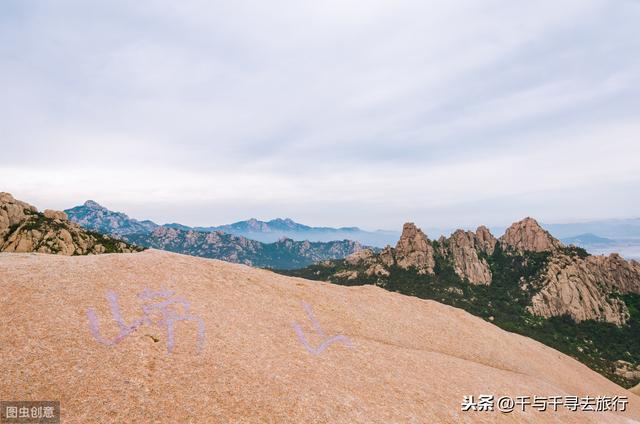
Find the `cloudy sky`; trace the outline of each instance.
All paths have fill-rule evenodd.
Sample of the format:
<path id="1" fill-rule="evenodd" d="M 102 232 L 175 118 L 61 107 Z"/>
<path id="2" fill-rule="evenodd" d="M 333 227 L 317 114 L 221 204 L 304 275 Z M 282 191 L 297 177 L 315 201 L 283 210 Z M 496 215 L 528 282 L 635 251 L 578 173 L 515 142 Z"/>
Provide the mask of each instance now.
<path id="1" fill-rule="evenodd" d="M 640 2 L 635 0 L 560 0 L 528 2 L 508 0 L 388 1 L 248 1 L 2 0 L 0 7 L 0 189 L 42 208 L 67 208 L 91 199 L 139 218 L 196 225 L 213 225 L 249 218 L 289 217 L 312 225 L 356 225 L 366 228 L 398 229 L 408 219 L 424 226 L 501 225 L 530 214 L 548 223 L 611 217 L 640 217 Z"/>

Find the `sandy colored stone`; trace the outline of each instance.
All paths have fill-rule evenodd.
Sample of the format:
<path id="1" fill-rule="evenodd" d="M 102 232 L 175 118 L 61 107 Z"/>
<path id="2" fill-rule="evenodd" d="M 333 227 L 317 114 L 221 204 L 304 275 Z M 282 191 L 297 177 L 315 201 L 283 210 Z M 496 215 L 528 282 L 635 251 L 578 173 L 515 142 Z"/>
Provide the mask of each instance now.
<path id="1" fill-rule="evenodd" d="M 456 274 L 461 278 L 466 278 L 471 284 L 490 284 L 492 280 L 492 274 L 486 259 L 481 259 L 478 255 L 478 250 L 484 250 L 488 247 L 480 244 L 475 233 L 469 231 L 457 230 L 449 238 L 440 242 L 444 256 L 451 258 Z"/>
<path id="2" fill-rule="evenodd" d="M 0 399 L 61 400 L 63 422 L 138 423 L 162 422 L 231 423 L 634 423 L 640 422 L 640 399 L 571 358 L 530 339 L 507 332 L 461 310 L 434 302 L 392 293 L 373 286 L 346 287 L 292 278 L 240 265 L 152 250 L 139 253 L 74 256 L 0 253 Z M 202 352 L 197 351 L 195 322 L 177 323 L 174 352 L 167 354 L 167 331 L 154 325 L 143 325 L 113 347 L 97 343 L 88 326 L 87 309 L 95 309 L 104 337 L 115 337 L 118 332 L 105 296 L 109 291 L 117 294 L 124 319 L 129 323 L 142 315 L 140 293 L 146 290 L 170 289 L 190 303 L 190 312 L 204 320 L 206 338 Z M 538 395 L 629 396 L 628 412 L 512 412 L 462 412 L 460 406 L 464 395 L 488 393 L 498 396 Z M 350 339 L 352 348 L 336 342 L 317 356 L 307 351 L 297 337 L 292 324 L 298 322 L 314 347 L 321 343 L 300 302 L 307 302 L 327 336 L 344 335 Z"/>
<path id="3" fill-rule="evenodd" d="M 480 250 L 488 255 L 493 254 L 497 240 L 492 234 L 486 226 L 479 226 L 476 230 L 475 234 L 477 242 L 477 246 Z"/>
<path id="4" fill-rule="evenodd" d="M 28 203 L 16 200 L 11 194 L 4 192 L 0 192 L 0 244 L 7 235 L 11 227 L 17 225 L 26 219 L 28 214 L 38 211 L 36 208 Z"/>
<path id="5" fill-rule="evenodd" d="M 511 225 L 500 239 L 503 248 L 519 251 L 531 251 L 536 252 L 551 251 L 563 245 L 560 241 L 552 237 L 550 233 L 542 228 L 535 219 L 528 217 Z"/>
<path id="6" fill-rule="evenodd" d="M 52 219 L 56 219 L 62 221 L 66 221 L 69 219 L 68 218 L 65 212 L 61 211 L 53 210 L 49 209 L 45 209 L 43 213 L 45 217 Z"/>
<path id="7" fill-rule="evenodd" d="M 351 265 L 357 265 L 364 262 L 372 260 L 375 256 L 375 253 L 370 249 L 362 249 L 347 256 L 345 259 L 346 262 Z"/>
<path id="8" fill-rule="evenodd" d="M 630 390 L 631 392 L 636 394 L 636 395 L 640 396 L 640 384 L 637 385 L 631 389 Z"/>
<path id="9" fill-rule="evenodd" d="M 420 229 L 416 227 L 414 223 L 404 223 L 403 230 L 401 236 L 395 247 L 395 257 L 397 265 L 402 268 L 415 268 L 422 272 L 432 274 L 435 264 L 434 251 L 427 237 Z"/>
<path id="10" fill-rule="evenodd" d="M 626 323 L 629 318 L 629 310 L 623 301 L 609 294 L 615 291 L 622 293 L 635 293 L 640 294 L 640 264 L 635 261 L 626 261 L 616 254 L 612 254 L 608 256 L 590 256 L 586 258 L 571 257 L 567 255 L 556 253 L 550 259 L 540 279 L 541 289 L 532 299 L 532 304 L 528 310 L 534 314 L 545 317 L 568 315 L 578 322 L 590 319 L 604 321 L 620 325 Z"/>

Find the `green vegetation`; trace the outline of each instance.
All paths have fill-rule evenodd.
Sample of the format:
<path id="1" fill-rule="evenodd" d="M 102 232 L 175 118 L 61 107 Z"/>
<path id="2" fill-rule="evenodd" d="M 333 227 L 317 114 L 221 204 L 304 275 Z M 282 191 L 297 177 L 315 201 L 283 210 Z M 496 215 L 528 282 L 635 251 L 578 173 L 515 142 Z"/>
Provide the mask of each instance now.
<path id="1" fill-rule="evenodd" d="M 44 233 L 51 230 L 55 231 L 66 230 L 74 233 L 73 229 L 69 227 L 68 223 L 58 221 L 54 219 L 46 217 L 43 213 L 37 212 L 31 212 L 23 224 L 20 224 L 10 227 L 10 234 L 20 228 L 25 231 L 31 231 L 35 230 Z M 140 251 L 145 249 L 130 244 L 120 240 L 109 237 L 93 231 L 82 230 L 82 233 L 77 237 L 86 238 L 93 238 L 97 244 L 101 244 L 105 249 L 105 253 L 117 253 L 122 252 L 122 247 L 126 247 L 135 251 Z M 43 239 L 36 242 L 33 248 L 36 252 L 43 244 L 47 243 L 47 248 L 53 253 L 57 253 L 61 250 L 55 243 L 51 243 L 50 240 Z"/>
<path id="2" fill-rule="evenodd" d="M 570 246 L 562 247 L 559 250 L 563 253 L 570 256 L 574 257 L 576 256 L 581 258 L 585 258 L 589 255 L 587 251 L 583 248 L 577 246 L 571 245 Z"/>
<path id="3" fill-rule="evenodd" d="M 506 330 L 532 338 L 575 358 L 615 382 L 625 387 L 632 387 L 640 382 L 636 380 L 627 380 L 615 374 L 615 360 L 624 360 L 636 365 L 640 364 L 640 295 L 628 295 L 620 296 L 630 310 L 631 318 L 627 326 L 620 327 L 604 322 L 588 321 L 577 323 L 567 316 L 547 319 L 530 314 L 526 309 L 539 288 L 538 277 L 550 258 L 548 253 L 527 252 L 523 254 L 502 251 L 498 245 L 492 255 L 484 255 L 491 268 L 493 280 L 491 285 L 474 285 L 456 275 L 451 264 L 444 258 L 436 254 L 435 275 L 420 275 L 415 271 L 392 267 L 388 277 L 362 277 L 364 269 L 357 269 L 343 261 L 333 261 L 326 265 L 318 264 L 302 269 L 290 271 L 278 271 L 284 274 L 311 279 L 330 281 L 337 284 L 346 285 L 374 284 L 392 291 L 425 299 L 430 299 L 463 309 L 474 315 L 481 317 Z M 360 276 L 356 279 L 336 278 L 335 274 L 346 270 L 358 270 Z M 584 257 L 585 249 L 566 247 L 564 253 Z"/>
<path id="4" fill-rule="evenodd" d="M 122 252 L 122 247 L 128 248 L 134 251 L 142 251 L 147 249 L 145 248 L 130 244 L 123 241 L 106 236 L 96 232 L 90 231 L 84 231 L 96 240 L 96 243 L 101 244 L 105 249 L 105 253 L 118 253 Z"/>

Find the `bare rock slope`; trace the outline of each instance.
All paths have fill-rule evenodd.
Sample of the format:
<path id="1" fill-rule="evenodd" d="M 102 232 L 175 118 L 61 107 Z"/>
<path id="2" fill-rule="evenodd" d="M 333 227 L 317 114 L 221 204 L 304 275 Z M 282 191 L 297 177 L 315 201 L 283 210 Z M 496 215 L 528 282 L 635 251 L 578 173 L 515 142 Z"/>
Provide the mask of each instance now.
<path id="1" fill-rule="evenodd" d="M 529 310 L 537 315 L 546 317 L 568 315 L 578 322 L 591 319 L 606 321 L 620 325 L 625 323 L 629 317 L 629 311 L 624 302 L 612 294 L 617 293 L 640 293 L 640 264 L 634 261 L 626 261 L 616 254 L 608 256 L 589 256 L 585 258 L 577 258 L 562 254 L 557 254 L 551 257 L 542 276 L 543 289 L 532 298 L 532 304 Z"/>
<path id="2" fill-rule="evenodd" d="M 433 302 L 391 293 L 375 286 L 345 287 L 288 277 L 235 264 L 151 250 L 139 253 L 80 256 L 2 253 L 0 261 L 0 399 L 61 400 L 63 422 L 171 422 L 224 423 L 305 422 L 360 423 L 412 422 L 445 423 L 471 422 L 549 423 L 640 423 L 640 398 L 616 385 L 571 358 L 530 339 L 507 332 L 461 310 Z M 509 413 L 461 411 L 462 396 L 474 394 L 519 395 L 629 396 L 627 412 L 534 411 Z M 148 303 L 157 297 L 173 299 L 167 303 Z"/>

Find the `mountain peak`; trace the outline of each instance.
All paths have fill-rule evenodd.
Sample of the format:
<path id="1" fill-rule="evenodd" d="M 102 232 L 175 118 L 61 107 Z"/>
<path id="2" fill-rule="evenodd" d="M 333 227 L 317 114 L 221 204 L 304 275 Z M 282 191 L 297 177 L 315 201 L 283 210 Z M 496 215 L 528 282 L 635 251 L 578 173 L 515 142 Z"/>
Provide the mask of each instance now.
<path id="1" fill-rule="evenodd" d="M 70 220 L 89 230 L 98 232 L 104 234 L 114 235 L 119 237 L 127 234 L 151 232 L 158 225 L 150 221 L 140 222 L 134 219 L 130 218 L 124 213 L 112 211 L 92 200 L 88 200 L 81 206 L 77 206 L 64 211 Z"/>
<path id="2" fill-rule="evenodd" d="M 102 210 L 107 209 L 95 201 L 93 200 L 88 200 L 82 205 L 84 206 L 91 209 L 98 209 Z"/>
<path id="3" fill-rule="evenodd" d="M 433 273 L 433 267 L 435 266 L 434 251 L 425 233 L 412 222 L 408 222 L 404 224 L 402 234 L 395 248 L 396 258 L 400 267 L 403 268 L 415 267 L 429 273 Z"/>
<path id="4" fill-rule="evenodd" d="M 520 251 L 531 251 L 535 252 L 552 251 L 562 246 L 561 242 L 555 238 L 547 231 L 542 228 L 536 220 L 530 217 L 525 218 L 512 224 L 506 231 L 504 235 L 500 238 L 500 242 L 505 246 Z"/>

